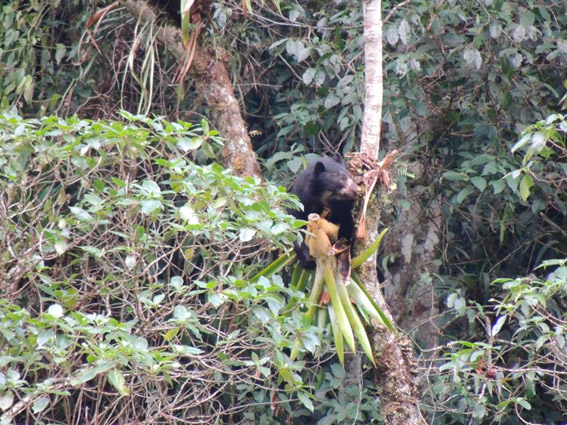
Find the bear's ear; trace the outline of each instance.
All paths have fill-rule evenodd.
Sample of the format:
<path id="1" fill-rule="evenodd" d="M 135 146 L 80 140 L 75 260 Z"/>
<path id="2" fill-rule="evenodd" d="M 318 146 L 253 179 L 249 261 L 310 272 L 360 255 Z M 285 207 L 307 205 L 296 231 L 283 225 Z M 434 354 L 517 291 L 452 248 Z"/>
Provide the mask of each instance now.
<path id="1" fill-rule="evenodd" d="M 318 161 L 315 165 L 314 171 L 316 176 L 317 175 L 320 174 L 326 171 L 325 165 L 322 162 Z"/>
<path id="2" fill-rule="evenodd" d="M 332 157 L 333 160 L 340 164 L 342 164 L 343 163 L 341 155 L 339 153 L 335 153 Z"/>

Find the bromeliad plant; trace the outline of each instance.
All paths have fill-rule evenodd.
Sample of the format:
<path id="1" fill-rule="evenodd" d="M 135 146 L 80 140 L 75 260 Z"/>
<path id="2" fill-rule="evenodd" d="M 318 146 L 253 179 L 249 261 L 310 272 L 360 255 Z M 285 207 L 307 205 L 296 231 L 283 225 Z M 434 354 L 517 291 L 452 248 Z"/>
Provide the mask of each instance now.
<path id="1" fill-rule="evenodd" d="M 311 323 L 317 310 L 318 326 L 324 326 L 328 315 L 333 333 L 335 345 L 340 362 L 344 364 L 344 341 L 356 353 L 355 335 L 358 340 L 365 354 L 374 363 L 372 349 L 362 321 L 359 314 L 369 323 L 372 318 L 379 324 L 395 330 L 387 317 L 366 291 L 359 279 L 349 277 L 350 273 L 340 273 L 340 263 L 349 260 L 340 254 L 346 249 L 342 240 L 337 241 L 338 227 L 316 214 L 310 214 L 307 229 L 309 234 L 306 238 L 306 243 L 309 248 L 310 254 L 315 258 L 316 266 L 312 289 L 309 299 L 309 306 L 305 314 L 306 322 Z M 377 250 L 383 237 L 388 229 L 384 229 L 369 249 L 353 259 L 351 264 L 356 267 Z M 296 348 L 291 355 L 292 360 L 300 353 Z"/>

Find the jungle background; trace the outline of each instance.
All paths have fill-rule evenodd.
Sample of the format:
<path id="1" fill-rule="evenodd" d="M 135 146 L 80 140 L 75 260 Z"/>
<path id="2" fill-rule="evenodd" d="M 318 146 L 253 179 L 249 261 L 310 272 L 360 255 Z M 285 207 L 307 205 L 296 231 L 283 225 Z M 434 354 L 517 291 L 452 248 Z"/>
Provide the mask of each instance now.
<path id="1" fill-rule="evenodd" d="M 290 270 L 265 277 L 258 274 L 281 252 L 290 251 L 301 225 L 284 211 L 298 202 L 284 191 L 312 154 L 352 153 L 359 150 L 364 103 L 363 3 L 342 1 L 251 1 L 191 2 L 190 21 L 181 23 L 180 3 L 168 0 L 147 3 L 160 19 L 146 20 L 132 12 L 136 1 L 4 1 L 0 10 L 0 424 L 389 424 L 382 405 L 380 379 L 364 356 L 355 372 L 339 364 L 326 329 L 306 323 L 292 301 L 305 299 L 306 293 L 286 284 Z M 566 1 L 442 0 L 382 1 L 384 82 L 381 155 L 397 149 L 400 153 L 391 172 L 392 189 L 379 192 L 381 228 L 390 228 L 380 248 L 377 266 L 387 306 L 401 332 L 411 338 L 421 419 L 432 424 L 567 424 L 567 228 L 565 86 L 567 63 L 567 5 Z M 240 174 L 227 148 L 235 136 L 229 132 L 234 110 L 217 103 L 198 73 L 217 65 L 223 65 L 260 166 Z M 158 34 L 161 25 L 179 26 L 193 59 L 180 58 Z M 289 349 L 300 349 L 303 356 L 292 361 Z"/>

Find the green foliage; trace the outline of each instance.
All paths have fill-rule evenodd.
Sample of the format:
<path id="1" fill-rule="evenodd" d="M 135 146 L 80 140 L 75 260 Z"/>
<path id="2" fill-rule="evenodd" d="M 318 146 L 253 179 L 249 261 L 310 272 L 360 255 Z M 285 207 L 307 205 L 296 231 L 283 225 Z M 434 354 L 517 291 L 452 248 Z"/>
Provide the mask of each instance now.
<path id="1" fill-rule="evenodd" d="M 384 25 L 384 38 L 390 49 L 385 58 L 385 117 L 389 142 L 420 163 L 418 178 L 402 184 L 401 191 L 417 196 L 424 204 L 443 201 L 443 246 L 441 274 L 436 281 L 438 293 L 451 309 L 441 316 L 441 352 L 446 361 L 428 363 L 432 368 L 425 405 L 429 408 L 436 424 L 488 423 L 519 424 L 523 420 L 533 423 L 565 423 L 564 388 L 548 384 L 564 374 L 564 370 L 547 373 L 549 352 L 532 349 L 531 340 L 536 336 L 519 330 L 517 315 L 498 322 L 491 299 L 504 300 L 507 288 L 489 283 L 500 276 L 520 277 L 528 275 L 545 259 L 567 257 L 565 177 L 565 147 L 562 115 L 558 114 L 566 60 L 564 39 L 567 35 L 567 24 L 563 5 L 542 1 L 526 2 L 497 0 L 477 2 L 447 1 L 443 2 L 413 1 L 396 10 Z M 493 327 L 500 332 L 491 337 Z"/>
<path id="2" fill-rule="evenodd" d="M 58 2 L 16 1 L 4 2 L 0 9 L 0 110 L 14 106 L 37 115 L 41 115 L 60 107 L 65 99 L 69 102 L 73 97 L 82 102 L 92 93 L 88 85 L 77 85 L 80 69 L 71 63 L 72 59 L 76 60 L 80 37 L 76 31 L 86 20 L 86 10 L 79 0 L 66 0 L 64 7 L 57 7 Z M 74 25 L 68 25 L 72 19 Z"/>
<path id="3" fill-rule="evenodd" d="M 447 267 L 450 274 L 475 272 L 477 267 L 490 268 L 495 278 L 504 265 L 506 272 L 525 274 L 526 260 L 519 254 L 538 253 L 528 262 L 532 268 L 544 255 L 561 256 L 564 252 L 558 249 L 565 237 L 553 230 L 554 226 L 563 224 L 567 212 L 557 176 L 564 172 L 564 143 L 545 161 L 531 161 L 510 155 L 510 148 L 527 123 L 535 122 L 552 113 L 560 97 L 555 89 L 562 86 L 564 77 L 558 70 L 564 68 L 567 58 L 563 44 L 556 41 L 566 35 L 566 20 L 561 8 L 546 2 L 533 2 L 529 8 L 523 3 L 514 1 L 464 2 L 447 1 L 441 5 L 431 2 L 415 2 L 415 6 L 398 11 L 384 29 L 389 45 L 398 49 L 394 58 L 385 65 L 389 76 L 394 73 L 403 78 L 389 80 L 386 85 L 387 117 L 391 116 L 396 136 L 443 168 L 443 179 L 438 190 L 425 184 L 423 190 L 432 196 L 441 191 L 449 202 L 446 211 L 449 227 L 447 236 L 452 246 L 446 264 L 467 264 L 466 268 Z M 536 134 L 529 157 L 536 152 L 545 155 L 550 150 L 538 147 Z M 413 144 L 412 139 L 418 130 L 426 133 L 420 138 L 427 144 Z M 433 126 L 419 125 L 420 116 L 434 122 Z M 548 254 L 539 250 L 549 243 L 555 246 Z M 513 261 L 500 261 L 515 252 Z M 545 235 L 542 239 L 533 238 L 534 234 Z M 518 146 L 528 143 L 528 135 Z"/>
<path id="4" fill-rule="evenodd" d="M 436 407 L 449 412 L 444 423 L 460 423 L 464 420 L 480 424 L 489 421 L 505 424 L 517 424 L 513 418 L 520 417 L 523 422 L 563 423 L 566 419 L 564 378 L 567 371 L 567 364 L 564 360 L 566 323 L 564 298 L 567 285 L 567 273 L 566 260 L 547 260 L 534 269 L 534 274 L 514 279 L 498 279 L 485 291 L 493 297 L 491 304 L 467 301 L 462 291 L 452 293 L 447 299 L 447 305 L 468 329 L 470 337 L 451 343 L 445 353 L 448 361 L 441 365 L 430 389 Z M 525 210 L 517 221 L 516 232 L 526 232 L 522 237 L 528 237 L 525 223 L 534 223 L 536 214 L 547 215 L 546 220 L 554 228 L 565 220 L 567 198 L 560 182 L 564 180 L 565 166 L 563 159 L 567 151 L 565 143 L 565 116 L 553 113 L 548 118 L 526 128 L 518 142 L 511 148 L 512 152 L 523 151 L 523 158 L 514 157 L 512 161 L 501 158 L 495 168 L 491 155 L 480 155 L 462 163 L 461 173 L 446 172 L 444 177 L 453 182 L 472 184 L 483 192 L 473 180 L 475 172 L 497 169 L 501 180 L 492 180 L 493 194 L 500 194 L 506 203 L 506 219 L 499 224 L 508 225 L 514 211 Z M 541 247 L 536 257 L 538 262 L 553 251 L 565 252 L 561 245 L 554 249 L 558 239 L 552 239 Z M 560 231 L 553 237 L 565 240 L 565 233 Z M 505 234 L 500 228 L 500 243 L 505 244 Z M 554 270 L 546 275 L 540 275 L 550 267 Z M 520 206 L 514 202 L 514 197 L 520 200 Z M 455 398 L 451 396 L 455 391 L 460 395 Z M 479 202 L 486 202 L 481 196 Z"/>
<path id="5" fill-rule="evenodd" d="M 290 309 L 286 300 L 295 298 L 300 306 L 307 301 L 305 292 L 287 287 L 277 269 L 262 271 L 273 250 L 290 250 L 302 223 L 284 212 L 287 207 L 297 207 L 299 202 L 282 188 L 250 178 L 239 178 L 213 161 L 222 142 L 204 121 L 200 127 L 184 122 L 175 123 L 125 114 L 123 121 L 108 122 L 46 117 L 40 120 L 25 120 L 13 114 L 0 114 L 0 286 L 5 297 L 0 301 L 0 424 L 22 421 L 73 423 L 88 409 L 90 417 L 102 422 L 121 423 L 143 417 L 147 424 L 169 423 L 172 411 L 179 419 L 223 423 L 281 423 L 292 414 L 300 424 L 326 418 L 324 423 L 340 423 L 342 418 L 369 424 L 368 416 L 376 414 L 376 407 L 360 406 L 360 398 L 373 399 L 371 384 L 361 393 L 361 382 L 343 385 L 344 376 L 324 375 L 318 362 L 331 355 L 328 331 L 304 323 L 297 307 Z M 306 370 L 306 360 L 291 361 L 287 355 L 295 347 L 316 357 Z"/>
<path id="6" fill-rule="evenodd" d="M 0 6 L 0 109 L 17 108 L 21 114 L 40 117 L 50 113 L 65 115 L 79 114 L 83 117 L 106 117 L 118 118 L 121 109 L 137 113 L 144 111 L 164 115 L 180 109 L 192 109 L 186 105 L 193 101 L 196 96 L 185 96 L 182 90 L 173 83 L 175 72 L 170 69 L 178 61 L 169 54 L 159 57 L 160 50 L 155 40 L 155 25 L 138 25 L 125 8 L 111 7 L 102 15 L 98 12 L 116 2 L 103 0 L 95 2 L 83 0 L 50 1 L 46 2 L 14 0 Z M 156 84 L 159 80 L 165 84 Z"/>
<path id="7" fill-rule="evenodd" d="M 564 177 L 567 172 L 567 164 L 563 161 L 563 157 L 567 152 L 567 122 L 564 115 L 558 114 L 552 114 L 548 118 L 526 128 L 520 139 L 512 148 L 512 153 L 521 150 L 525 152 L 522 161 L 522 168 L 513 172 L 517 174 L 519 170 L 523 174 L 519 187 L 519 194 L 524 201 L 534 194 L 531 188 L 537 189 L 537 196 L 532 196 L 532 209 L 536 214 L 550 204 L 565 216 L 567 215 L 567 194 L 562 184 Z"/>
<path id="8" fill-rule="evenodd" d="M 284 298 L 305 300 L 303 290 L 287 290 L 276 275 L 251 283 L 249 279 L 261 272 L 272 246 L 289 248 L 293 224 L 258 199 L 277 197 L 282 205 L 292 202 L 276 189 L 259 196 L 254 182 L 238 180 L 210 162 L 217 145 L 208 131 L 168 138 L 151 123 L 137 124 L 153 142 L 117 129 L 124 138 L 109 146 L 107 128 L 92 130 L 98 123 L 49 120 L 31 126 L 48 137 L 34 136 L 25 123 L 14 124 L 1 142 L 17 148 L 2 150 L 2 197 L 12 209 L 0 236 L 0 263 L 14 301 L 4 307 L 40 320 L 52 304 L 64 309 L 57 323 L 67 321 L 71 312 L 107 315 L 122 325 L 137 320 L 129 334 L 146 338 L 150 351 L 174 352 L 168 344 L 203 349 L 182 358 L 181 368 L 145 382 L 130 372 L 145 367 L 129 357 L 70 392 L 77 398 L 96 379 L 109 383 L 105 389 L 140 401 L 142 382 L 162 388 L 155 393 L 169 400 L 165 388 L 184 393 L 195 381 L 184 381 L 195 357 L 228 375 L 242 369 L 241 386 L 214 387 L 224 407 L 240 397 L 249 423 L 283 423 L 268 393 L 257 382 L 276 388 L 279 379 L 304 393 L 278 393 L 284 415 L 306 423 L 353 422 L 357 415 L 337 416 L 352 401 L 344 394 L 361 386 L 332 386 L 335 377 L 306 362 L 313 374 L 301 374 L 304 364 L 288 361 L 284 347 L 300 348 L 299 339 L 315 354 L 327 355 L 329 331 L 306 326 L 294 309 L 283 322 L 273 316 Z M 558 413 L 550 399 L 549 382 L 523 368 L 552 343 L 537 349 L 529 344 L 541 337 L 533 326 L 519 331 L 518 309 L 496 316 L 489 299 L 506 300 L 513 288 L 489 284 L 499 276 L 526 276 L 545 259 L 567 257 L 564 116 L 557 115 L 567 62 L 567 19 L 562 2 L 490 0 L 476 2 L 413 0 L 409 2 L 383 2 L 385 89 L 383 150 L 400 149 L 412 173 L 398 176 L 398 193 L 428 202 L 440 200 L 444 206 L 441 269 L 437 288 L 457 314 L 442 316 L 441 330 L 450 344 L 442 381 L 431 380 L 438 423 L 486 422 L 505 413 L 500 422 L 518 423 L 515 408 L 528 420 L 553 423 L 541 413 Z M 226 53 L 250 129 L 262 132 L 253 141 L 269 176 L 284 183 L 301 168 L 303 153 L 355 149 L 362 115 L 362 3 L 345 1 L 297 3 L 246 1 L 247 19 L 239 13 L 241 2 L 215 3 L 202 42 Z M 171 89 L 175 60 L 155 43 L 147 27 L 133 50 L 128 46 L 138 28 L 121 7 L 110 12 L 90 36 L 82 38 L 93 4 L 76 0 L 65 2 L 10 2 L 0 7 L 0 91 L 3 105 L 37 117 L 48 111 L 78 112 L 83 116 L 113 116 L 119 107 L 135 112 L 140 105 L 162 115 L 195 110 L 207 116 L 198 93 Z M 229 343 L 240 344 L 235 367 L 209 361 L 217 346 L 213 334 L 221 341 L 238 330 Z M 19 369 L 6 365 L 12 383 L 38 371 L 29 382 L 40 382 L 47 370 L 67 376 L 41 359 L 42 365 Z M 59 134 L 48 135 L 53 122 L 84 128 L 97 136 Z M 486 379 L 488 359 L 508 373 L 504 382 Z M 32 412 L 44 408 L 48 395 L 57 403 L 62 395 L 38 393 L 32 387 L 28 394 L 37 394 Z M 0 393 L 0 408 L 16 403 L 22 392 Z M 251 335 L 270 335 L 264 340 L 242 338 L 249 323 L 259 326 Z M 549 277 L 530 275 L 529 280 L 538 292 Z M 513 350 L 497 340 L 504 338 L 530 348 Z M 70 364 L 96 367 L 76 353 Z M 310 388 L 322 388 L 326 398 L 308 396 Z M 406 199 L 394 200 L 396 209 L 409 206 Z M 535 382 L 535 397 L 525 389 L 528 381 Z M 155 72 L 153 91 L 143 86 Z M 510 404 L 499 406 L 503 394 L 510 395 Z M 500 328 L 491 342 L 487 328 Z M 32 343 L 25 355 L 39 356 Z M 219 190 L 219 182 L 240 188 Z M 363 399 L 373 391 L 365 381 Z M 99 338 L 113 341 L 110 330 Z M 201 380 L 193 388 L 208 390 Z M 491 349 L 501 343 L 503 355 Z M 395 223 L 395 213 L 382 218 Z M 253 366 L 238 363 L 246 356 Z M 119 411 L 123 401 L 111 400 Z M 258 207 L 239 204 L 240 198 Z M 279 342 L 276 351 L 267 340 Z"/>
<path id="9" fill-rule="evenodd" d="M 451 297 L 448 304 L 456 316 L 467 320 L 470 326 L 476 329 L 478 341 L 472 342 L 460 341 L 445 348 L 444 361 L 440 361 L 438 372 L 428 390 L 429 395 L 437 402 L 432 405 L 447 414 L 436 423 L 442 424 L 483 423 L 515 424 L 520 422 L 556 424 L 564 422 L 567 415 L 566 395 L 564 382 L 567 371 L 567 362 L 564 354 L 566 345 L 567 325 L 565 318 L 565 298 L 567 294 L 567 260 L 551 260 L 543 263 L 539 269 L 550 273 L 542 278 L 531 276 L 514 279 L 499 279 L 492 284 L 502 295 L 486 308 L 477 303 L 468 302 L 457 295 Z"/>

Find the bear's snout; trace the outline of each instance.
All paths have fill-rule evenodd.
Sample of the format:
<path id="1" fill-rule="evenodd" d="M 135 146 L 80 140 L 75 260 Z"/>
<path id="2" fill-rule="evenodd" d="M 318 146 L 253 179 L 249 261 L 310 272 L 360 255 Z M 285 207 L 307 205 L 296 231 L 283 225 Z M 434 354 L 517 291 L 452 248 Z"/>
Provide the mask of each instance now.
<path id="1" fill-rule="evenodd" d="M 354 199 L 358 197 L 361 193 L 362 192 L 361 187 L 357 185 L 354 181 L 350 180 L 349 184 L 341 191 L 342 196 L 348 199 Z"/>

